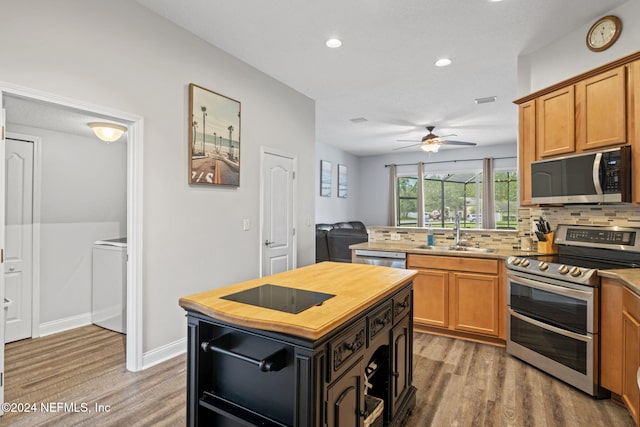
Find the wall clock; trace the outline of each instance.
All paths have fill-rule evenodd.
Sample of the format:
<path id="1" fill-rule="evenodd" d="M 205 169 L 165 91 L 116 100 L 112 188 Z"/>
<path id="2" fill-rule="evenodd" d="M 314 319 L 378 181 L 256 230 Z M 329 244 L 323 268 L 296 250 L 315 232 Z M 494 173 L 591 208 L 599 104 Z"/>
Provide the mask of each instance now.
<path id="1" fill-rule="evenodd" d="M 606 50 L 616 42 L 622 29 L 622 22 L 618 17 L 611 15 L 600 18 L 596 21 L 587 32 L 586 41 L 587 47 L 594 52 L 598 52 Z"/>

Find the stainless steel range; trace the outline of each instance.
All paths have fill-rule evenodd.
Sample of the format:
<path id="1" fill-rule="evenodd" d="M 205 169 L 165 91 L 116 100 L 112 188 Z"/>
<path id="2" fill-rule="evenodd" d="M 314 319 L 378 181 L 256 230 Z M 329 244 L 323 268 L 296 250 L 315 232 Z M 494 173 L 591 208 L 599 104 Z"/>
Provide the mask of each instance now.
<path id="1" fill-rule="evenodd" d="M 599 294 L 600 280 L 597 270 L 627 268 L 636 268 L 640 266 L 640 229 L 634 228 L 558 225 L 555 242 L 558 246 L 558 254 L 527 257 L 509 257 L 506 262 L 508 270 L 508 317 L 507 352 L 593 396 L 600 395 L 599 378 Z"/>

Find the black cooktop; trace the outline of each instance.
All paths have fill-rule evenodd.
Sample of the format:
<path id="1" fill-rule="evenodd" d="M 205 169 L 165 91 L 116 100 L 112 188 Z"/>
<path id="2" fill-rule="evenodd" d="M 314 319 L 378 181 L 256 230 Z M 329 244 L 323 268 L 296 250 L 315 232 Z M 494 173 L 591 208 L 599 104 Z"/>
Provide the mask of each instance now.
<path id="1" fill-rule="evenodd" d="M 229 300 L 252 305 L 295 314 L 299 313 L 313 306 L 318 305 L 336 295 L 316 292 L 270 284 L 265 284 L 260 286 L 221 297 L 223 299 Z"/>

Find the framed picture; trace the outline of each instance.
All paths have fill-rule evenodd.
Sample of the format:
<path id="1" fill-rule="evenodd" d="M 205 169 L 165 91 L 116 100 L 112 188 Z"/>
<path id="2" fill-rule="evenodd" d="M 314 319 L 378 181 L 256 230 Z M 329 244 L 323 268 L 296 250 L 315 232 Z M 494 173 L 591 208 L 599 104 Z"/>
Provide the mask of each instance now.
<path id="1" fill-rule="evenodd" d="M 338 164 L 338 198 L 347 198 L 347 166 L 345 165 Z"/>
<path id="2" fill-rule="evenodd" d="M 241 116 L 240 102 L 201 87 L 192 83 L 189 86 L 189 111 L 188 115 L 189 125 L 189 184 L 239 186 L 240 166 L 240 122 Z"/>
<path id="3" fill-rule="evenodd" d="M 321 160 L 320 181 L 321 182 L 320 189 L 320 196 L 331 197 L 332 177 L 332 165 L 330 161 Z"/>

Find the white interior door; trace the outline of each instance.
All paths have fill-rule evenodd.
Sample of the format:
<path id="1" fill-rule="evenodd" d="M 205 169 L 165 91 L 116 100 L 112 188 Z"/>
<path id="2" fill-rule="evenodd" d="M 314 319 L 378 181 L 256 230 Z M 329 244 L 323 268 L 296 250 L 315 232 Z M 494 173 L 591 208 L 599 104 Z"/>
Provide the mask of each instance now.
<path id="1" fill-rule="evenodd" d="M 5 335 L 4 342 L 7 343 L 31 337 L 32 309 L 32 296 L 33 288 L 32 284 L 33 222 L 33 167 L 34 145 L 33 141 L 18 140 L 7 137 L 5 141 L 5 195 L 6 199 L 5 214 L 6 227 L 5 232 L 5 261 L 4 265 L 6 306 L 5 311 Z"/>
<path id="2" fill-rule="evenodd" d="M 4 159 L 5 147 L 5 112 L 4 108 L 0 108 L 0 224 L 5 224 L 5 211 L 4 207 L 5 195 L 5 173 L 4 168 L 5 163 Z M 0 404 L 4 402 L 4 338 L 5 322 L 3 313 L 0 317 Z M 4 265 L 4 245 L 5 241 L 4 236 L 4 227 L 0 225 L 0 264 Z M 0 301 L 4 301 L 4 274 L 0 274 Z M 3 415 L 2 405 L 0 405 L 0 416 Z M 0 90 L 0 103 L 2 103 L 2 93 Z"/>
<path id="3" fill-rule="evenodd" d="M 294 216 L 294 198 L 295 158 L 270 152 L 264 152 L 262 160 L 262 197 L 263 201 L 262 214 L 262 276 L 266 276 L 295 268 L 295 239 Z"/>

